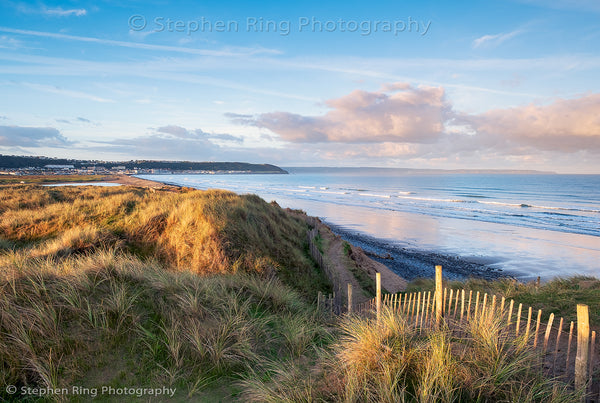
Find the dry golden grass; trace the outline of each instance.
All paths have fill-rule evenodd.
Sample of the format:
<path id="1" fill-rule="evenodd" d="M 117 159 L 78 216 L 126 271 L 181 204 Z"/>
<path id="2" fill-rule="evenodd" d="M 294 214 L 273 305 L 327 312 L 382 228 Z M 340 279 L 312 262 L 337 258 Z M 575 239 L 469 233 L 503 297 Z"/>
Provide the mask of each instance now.
<path id="1" fill-rule="evenodd" d="M 216 190 L 206 191 L 156 192 L 126 187 L 98 188 L 70 187 L 52 188 L 25 185 L 0 188 L 0 237 L 5 245 L 24 246 L 31 256 L 66 256 L 102 248 L 125 250 L 143 258 L 156 258 L 173 269 L 201 274 L 232 273 L 240 271 L 261 273 L 266 276 L 274 275 L 306 292 L 315 294 L 317 289 L 326 287 L 326 280 L 316 270 L 304 251 L 306 225 L 302 220 L 252 195 L 239 196 L 230 192 Z"/>
<path id="2" fill-rule="evenodd" d="M 49 387 L 174 385 L 179 389 L 178 398 L 234 399 L 233 393 L 242 401 L 448 402 L 477 401 L 572 402 L 580 398 L 559 382 L 544 378 L 537 365 L 539 358 L 526 339 L 508 337 L 503 323 L 488 315 L 467 324 L 459 334 L 443 329 L 421 332 L 392 310 L 384 310 L 379 322 L 369 317 L 349 316 L 331 324 L 307 298 L 326 288 L 326 282 L 307 256 L 305 248 L 306 224 L 299 218 L 254 196 L 240 196 L 222 191 L 152 192 L 136 188 L 45 188 L 34 186 L 0 187 L 0 385 Z M 0 400 L 11 398 L 0 389 Z M 218 384 L 220 392 L 210 395 Z"/>
<path id="3" fill-rule="evenodd" d="M 2 269 L 14 274 L 0 282 L 0 384 L 49 388 L 69 387 L 74 384 L 89 387 L 117 384 L 140 386 L 173 385 L 184 395 L 192 395 L 217 382 L 231 383 L 230 379 L 256 372 L 262 364 L 274 359 L 294 359 L 306 354 L 314 354 L 316 345 L 321 345 L 328 337 L 321 316 L 294 291 L 275 278 L 268 280 L 244 273 L 200 277 L 190 272 L 170 272 L 159 261 L 142 261 L 133 256 L 112 250 L 98 250 L 92 253 L 62 257 L 29 257 L 13 252 L 4 252 L 1 263 Z M 301 338 L 290 337 L 298 328 L 307 325 Z M 10 397 L 1 390 L 0 399 Z"/>
<path id="4" fill-rule="evenodd" d="M 0 188 L 0 384 L 39 387 L 68 387 L 74 384 L 90 387 L 106 385 L 175 385 L 181 396 L 210 393 L 211 385 L 223 383 L 229 393 L 236 391 L 231 380 L 248 373 L 261 373 L 261 364 L 273 360 L 296 360 L 311 354 L 329 337 L 321 315 L 305 300 L 327 285 L 323 278 L 304 251 L 306 225 L 302 220 L 254 196 L 240 196 L 222 191 L 153 192 L 138 188 L 116 187 L 109 188 L 13 186 Z M 0 400 L 9 397 L 2 388 Z"/>

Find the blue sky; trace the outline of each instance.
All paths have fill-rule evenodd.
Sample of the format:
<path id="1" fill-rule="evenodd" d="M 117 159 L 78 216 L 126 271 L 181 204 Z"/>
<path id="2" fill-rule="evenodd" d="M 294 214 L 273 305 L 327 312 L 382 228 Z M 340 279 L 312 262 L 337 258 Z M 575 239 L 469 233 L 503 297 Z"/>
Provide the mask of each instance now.
<path id="1" fill-rule="evenodd" d="M 543 169 L 564 172 L 600 173 L 600 3 L 594 0 L 453 1 L 301 2 L 264 1 L 256 2 L 75 1 L 4 1 L 0 5 L 0 153 L 119 160 L 137 159 L 228 160 L 311 166 L 390 166 L 394 167 Z"/>

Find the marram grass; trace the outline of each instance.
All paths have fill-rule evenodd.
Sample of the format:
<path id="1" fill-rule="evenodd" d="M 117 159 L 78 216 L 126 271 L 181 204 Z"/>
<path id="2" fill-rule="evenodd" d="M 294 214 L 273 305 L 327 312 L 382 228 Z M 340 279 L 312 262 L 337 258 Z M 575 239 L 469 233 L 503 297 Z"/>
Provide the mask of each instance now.
<path id="1" fill-rule="evenodd" d="M 46 188 L 28 185 L 0 187 L 0 384 L 33 387 L 172 386 L 177 388 L 176 401 L 341 402 L 572 402 L 580 398 L 557 380 L 546 379 L 536 368 L 538 357 L 524 338 L 510 338 L 502 323 L 487 317 L 464 326 L 459 336 L 445 328 L 421 332 L 397 314 L 385 308 L 378 323 L 370 316 L 353 316 L 331 319 L 315 309 L 314 299 L 318 291 L 329 291 L 327 282 L 308 256 L 305 243 L 307 226 L 302 219 L 254 196 L 240 196 L 222 191 L 151 192 L 137 188 Z M 474 287 L 501 287 L 507 294 L 525 292 L 520 285 L 509 283 L 472 283 Z M 15 399 L 1 389 L 0 399 Z M 68 400 L 56 395 L 49 400 Z"/>

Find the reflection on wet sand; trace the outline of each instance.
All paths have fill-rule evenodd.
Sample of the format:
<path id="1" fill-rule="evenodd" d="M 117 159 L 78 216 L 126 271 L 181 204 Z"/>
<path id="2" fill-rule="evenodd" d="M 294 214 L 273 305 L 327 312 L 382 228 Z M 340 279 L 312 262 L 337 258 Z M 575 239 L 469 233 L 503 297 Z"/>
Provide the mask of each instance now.
<path id="1" fill-rule="evenodd" d="M 598 237 L 515 226 L 511 225 L 450 218 L 433 217 L 425 215 L 355 206 L 348 206 L 324 202 L 296 199 L 287 199 L 272 195 L 283 207 L 299 208 L 345 228 L 411 248 L 494 262 L 493 266 L 513 273 L 524 280 L 540 276 L 544 279 L 578 274 L 596 276 L 600 275 L 600 243 Z"/>

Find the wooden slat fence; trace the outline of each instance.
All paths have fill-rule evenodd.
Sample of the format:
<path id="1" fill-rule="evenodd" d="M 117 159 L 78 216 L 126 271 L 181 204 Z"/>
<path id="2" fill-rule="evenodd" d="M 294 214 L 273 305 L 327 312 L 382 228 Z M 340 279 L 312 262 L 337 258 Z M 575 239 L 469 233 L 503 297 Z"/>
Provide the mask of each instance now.
<path id="1" fill-rule="evenodd" d="M 514 338 L 523 337 L 535 348 L 541 350 L 542 358 L 540 364 L 547 375 L 558 378 L 570 383 L 577 389 L 587 389 L 587 402 L 600 402 L 600 391 L 590 387 L 599 383 L 598 352 L 595 330 L 590 332 L 588 306 L 584 305 L 577 305 L 577 321 L 566 321 L 562 318 L 556 318 L 553 313 L 546 315 L 540 310 L 536 311 L 513 300 L 472 290 L 442 288 L 441 266 L 436 266 L 436 291 L 389 294 L 381 295 L 380 273 L 376 274 L 377 296 L 367 302 L 353 306 L 350 291 L 346 292 L 347 301 L 345 308 L 341 293 L 343 286 L 325 263 L 314 241 L 318 232 L 316 228 L 309 232 L 309 242 L 311 254 L 330 279 L 336 291 L 333 295 L 326 297 L 319 293 L 318 305 L 335 314 L 375 315 L 378 319 L 383 306 L 401 314 L 421 332 L 436 328 L 442 324 L 460 338 L 469 322 L 491 318 L 499 319 L 505 325 L 504 334 Z"/>

